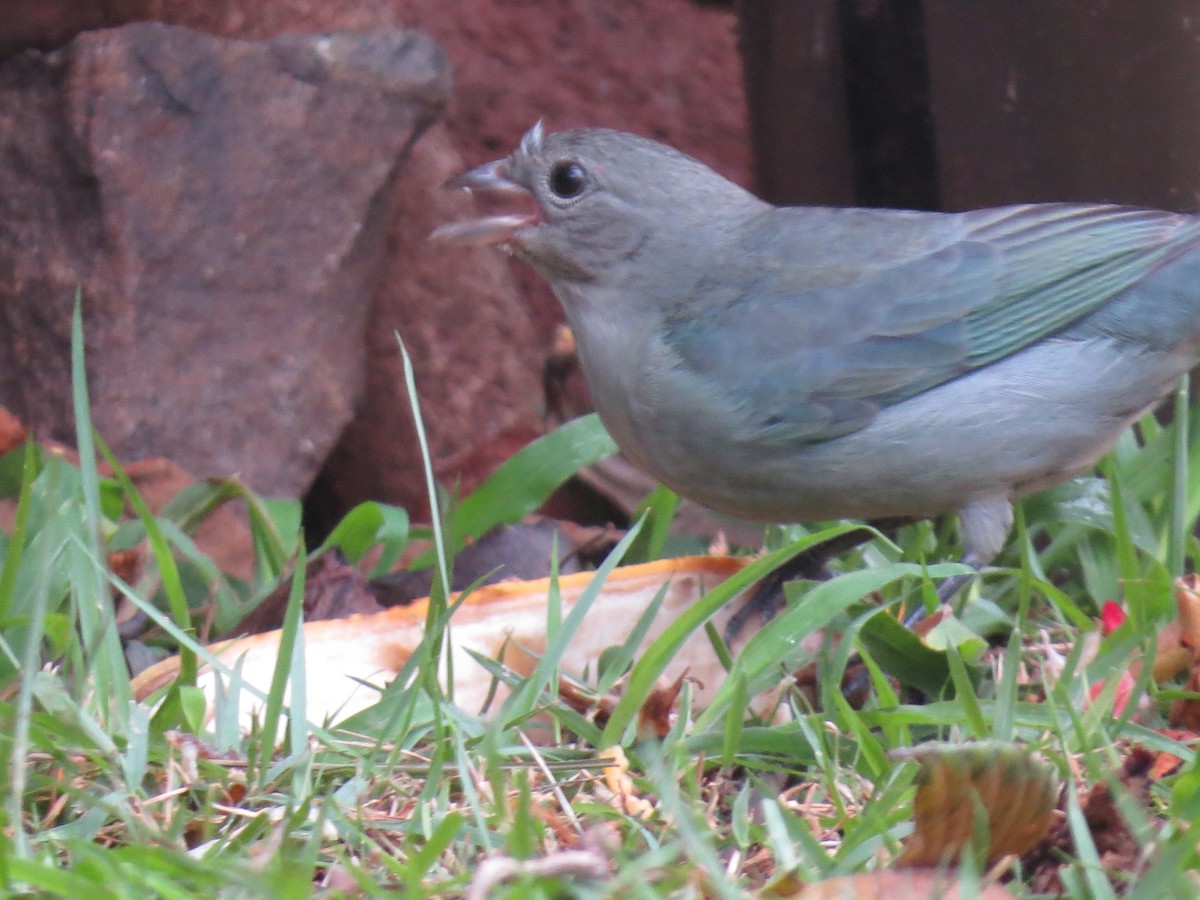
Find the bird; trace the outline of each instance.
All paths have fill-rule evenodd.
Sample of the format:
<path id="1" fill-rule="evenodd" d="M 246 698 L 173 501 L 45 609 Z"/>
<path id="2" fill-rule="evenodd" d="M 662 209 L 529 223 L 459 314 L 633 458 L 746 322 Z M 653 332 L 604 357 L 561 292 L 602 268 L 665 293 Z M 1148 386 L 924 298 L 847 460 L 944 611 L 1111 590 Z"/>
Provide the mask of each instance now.
<path id="1" fill-rule="evenodd" d="M 1037 203 L 955 212 L 772 205 L 689 156 L 657 141 L 614 130 L 587 127 L 547 134 L 539 121 L 508 156 L 466 171 L 447 184 L 507 205 L 494 214 L 441 226 L 430 236 L 437 241 L 496 245 L 540 272 L 561 303 L 600 419 L 627 458 L 681 495 L 728 516 L 753 522 L 790 523 L 844 519 L 907 521 L 956 514 L 964 564 L 979 571 L 1002 551 L 1012 527 L 1014 501 L 1090 470 L 1130 424 L 1153 408 L 1195 363 L 1200 344 L 1200 216 L 1109 204 Z"/>

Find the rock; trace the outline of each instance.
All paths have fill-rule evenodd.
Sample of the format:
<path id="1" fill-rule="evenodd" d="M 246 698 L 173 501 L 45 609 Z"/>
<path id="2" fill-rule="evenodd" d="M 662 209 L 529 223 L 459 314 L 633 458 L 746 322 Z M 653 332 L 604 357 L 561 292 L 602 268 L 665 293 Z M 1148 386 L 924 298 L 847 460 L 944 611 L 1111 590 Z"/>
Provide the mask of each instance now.
<path id="1" fill-rule="evenodd" d="M 436 125 L 415 147 L 395 190 L 399 208 L 390 234 L 385 273 L 377 288 L 366 336 L 368 360 L 366 392 L 354 420 L 346 430 L 309 497 L 307 522 L 319 532 L 333 525 L 338 515 L 364 500 L 376 499 L 400 505 L 427 522 L 428 501 L 418 440 L 413 426 L 397 332 L 414 362 L 416 383 L 437 478 L 444 484 L 476 485 L 499 463 L 541 433 L 540 348 L 528 315 L 515 289 L 503 256 L 488 248 L 449 249 L 428 243 L 427 236 L 437 225 L 471 215 L 472 199 L 463 192 L 444 191 L 440 185 L 464 167 L 443 129 Z M 321 522 L 323 510 L 333 517 Z"/>
<path id="2" fill-rule="evenodd" d="M 109 22 L 149 19 L 167 21 L 224 36 L 257 39 L 288 31 L 342 30 L 401 25 L 428 33 L 445 49 L 455 72 L 455 100 L 446 114 L 453 143 L 474 163 L 508 150 L 538 116 L 552 129 L 595 124 L 626 129 L 675 144 L 745 185 L 750 181 L 750 153 L 736 19 L 731 10 L 689 0 L 510 0 L 261 0 L 105 0 Z"/>
<path id="3" fill-rule="evenodd" d="M 69 321 L 77 285 L 82 288 L 94 422 L 121 457 L 168 456 L 200 476 L 236 473 L 259 492 L 295 496 L 304 492 L 353 413 L 364 386 L 364 330 L 391 220 L 396 180 L 408 149 L 439 112 L 449 93 L 448 63 L 433 41 L 409 31 L 280 37 L 260 43 L 222 40 L 176 27 L 142 24 L 81 35 L 60 52 L 22 54 L 0 67 L 0 338 L 0 400 L 41 436 L 73 442 L 69 381 Z"/>
<path id="4" fill-rule="evenodd" d="M 701 7 L 688 0 L 562 0 L 552 8 L 537 0 L 298 0 L 106 0 L 101 5 L 108 25 L 148 17 L 228 37 L 262 39 L 281 33 L 405 25 L 424 30 L 444 47 L 454 69 L 454 100 L 446 110 L 446 130 L 431 132 L 413 147 L 413 159 L 380 203 L 401 205 L 423 228 L 463 214 L 463 198 L 446 196 L 434 190 L 445 174 L 508 152 L 534 120 L 544 118 L 548 128 L 606 124 L 674 143 L 744 185 L 750 182 L 750 158 L 735 18 L 729 11 Z M 425 490 L 391 329 L 398 326 L 412 353 L 439 479 L 467 490 L 537 432 L 542 358 L 562 313 L 543 282 L 526 268 L 482 251 L 430 252 L 420 228 L 396 221 L 391 228 L 388 273 L 375 292 L 369 338 L 368 380 L 357 418 L 313 489 L 306 511 L 316 533 L 360 499 L 371 497 L 403 504 L 418 518 L 426 518 Z"/>

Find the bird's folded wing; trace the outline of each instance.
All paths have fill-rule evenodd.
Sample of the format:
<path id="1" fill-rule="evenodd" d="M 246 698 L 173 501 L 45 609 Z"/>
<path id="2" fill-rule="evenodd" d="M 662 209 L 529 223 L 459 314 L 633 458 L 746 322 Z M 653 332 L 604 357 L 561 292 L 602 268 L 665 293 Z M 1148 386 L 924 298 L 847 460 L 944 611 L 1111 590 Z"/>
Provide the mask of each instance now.
<path id="1" fill-rule="evenodd" d="M 1195 219 L 1184 216 L 1116 207 L 1057 204 L 1013 207 L 962 214 L 942 221 L 952 223 L 943 242 L 907 257 L 865 255 L 857 265 L 842 261 L 828 269 L 815 268 L 801 245 L 789 247 L 786 232 L 776 247 L 746 263 L 756 270 L 747 290 L 707 289 L 702 301 L 667 319 L 664 340 L 673 364 L 667 377 L 683 381 L 686 390 L 702 390 L 720 398 L 748 439 L 788 442 L 824 441 L 866 426 L 879 410 L 1018 351 L 1088 315 L 1152 273 L 1197 240 Z M 897 213 L 897 244 L 904 246 L 903 228 L 922 227 L 923 220 Z"/>
<path id="2" fill-rule="evenodd" d="M 1077 321 L 1146 278 L 1159 267 L 1193 245 L 1199 235 L 1194 217 L 1124 207 L 1053 204 L 1009 208 L 989 222 L 988 211 L 963 215 L 965 223 L 980 218 L 967 239 L 985 244 L 1000 254 L 996 294 L 978 304 L 967 316 L 970 347 L 969 363 L 973 368 L 991 363 Z"/>

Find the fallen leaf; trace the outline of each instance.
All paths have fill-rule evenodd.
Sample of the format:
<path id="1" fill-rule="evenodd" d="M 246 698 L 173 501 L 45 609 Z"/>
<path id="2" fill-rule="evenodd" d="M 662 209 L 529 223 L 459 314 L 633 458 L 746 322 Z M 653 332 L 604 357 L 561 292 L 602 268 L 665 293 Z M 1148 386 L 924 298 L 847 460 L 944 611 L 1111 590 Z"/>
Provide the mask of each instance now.
<path id="1" fill-rule="evenodd" d="M 1200 576 L 1194 573 L 1175 580 L 1175 597 L 1182 631 L 1181 636 L 1181 643 L 1200 652 Z"/>
<path id="2" fill-rule="evenodd" d="M 975 838 L 976 803 L 981 805 L 989 826 L 986 858 L 990 863 L 1002 856 L 1023 853 L 1034 847 L 1047 831 L 1059 791 L 1058 780 L 1051 768 L 1017 745 L 989 741 L 961 745 L 931 744 L 893 754 L 919 763 L 914 811 L 915 827 L 896 862 L 896 866 L 940 866 L 954 863 Z"/>
<path id="3" fill-rule="evenodd" d="M 683 672 L 671 683 L 658 682 L 652 690 L 638 711 L 638 723 L 637 732 L 640 739 L 654 737 L 661 738 L 666 736 L 670 730 L 670 715 L 681 691 L 687 672 Z"/>

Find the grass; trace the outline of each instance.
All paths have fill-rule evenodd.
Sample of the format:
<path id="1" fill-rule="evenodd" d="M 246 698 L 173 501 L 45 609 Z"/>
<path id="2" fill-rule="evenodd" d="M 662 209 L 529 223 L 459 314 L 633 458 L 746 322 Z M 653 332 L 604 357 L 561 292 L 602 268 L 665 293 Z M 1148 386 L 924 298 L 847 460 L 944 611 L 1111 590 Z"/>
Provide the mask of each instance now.
<path id="1" fill-rule="evenodd" d="M 1170 702 L 1191 697 L 1180 684 L 1157 684 L 1143 665 L 1123 712 L 1116 709 L 1119 676 L 1154 656 L 1159 628 L 1176 616 L 1170 581 L 1198 552 L 1193 530 L 1200 507 L 1199 417 L 1180 404 L 1170 426 L 1148 418 L 1122 439 L 1097 476 L 1080 479 L 1025 503 L 1005 564 L 988 574 L 961 615 L 944 620 L 923 642 L 896 624 L 895 607 L 920 602 L 934 580 L 956 572 L 953 530 L 921 523 L 841 559 L 844 574 L 826 583 L 798 586 L 792 604 L 730 661 L 728 677 L 707 709 L 694 708 L 686 684 L 665 738 L 639 736 L 636 717 L 678 644 L 737 589 L 788 556 L 849 527 L 841 523 L 770 531 L 771 553 L 707 596 L 642 655 L 618 647 L 590 685 L 600 693 L 623 684 L 621 698 L 604 723 L 583 716 L 557 695 L 558 672 L 580 615 L 560 616 L 551 600 L 546 653 L 528 678 L 493 667 L 515 690 L 486 717 L 457 706 L 441 687 L 448 576 L 456 549 L 497 522 L 520 518 L 575 469 L 613 451 L 594 419 L 575 422 L 510 460 L 487 484 L 435 518 L 438 551 L 418 562 L 439 567 L 425 641 L 375 707 L 343 723 L 309 722 L 285 701 L 301 697 L 303 547 L 297 503 L 258 498 L 233 481 L 197 485 L 155 518 L 121 472 L 102 478 L 95 461 L 78 332 L 74 384 L 82 464 L 29 446 L 0 459 L 0 493 L 16 498 L 16 524 L 0 540 L 0 756 L 3 761 L 0 881 L 11 896 L 224 897 L 386 896 L 431 897 L 791 896 L 797 884 L 883 870 L 912 827 L 917 767 L 893 752 L 929 743 L 995 740 L 1022 745 L 1044 756 L 1065 786 L 1062 823 L 1072 847 L 1061 855 L 1062 889 L 1077 897 L 1193 895 L 1197 852 L 1191 824 L 1200 813 L 1200 775 L 1193 749 L 1164 727 Z M 208 627 L 226 625 L 291 578 L 280 660 L 261 727 L 246 736 L 236 728 L 237 671 L 226 671 L 228 695 L 208 724 L 193 680 Z M 153 709 L 131 699 L 113 600 L 152 619 L 164 642 L 186 654 L 180 679 Z M 256 576 L 246 584 L 229 579 L 197 551 L 187 532 L 207 511 L 235 496 L 246 502 L 256 547 Z M 317 553 L 335 544 L 357 561 L 377 552 L 385 569 L 414 537 L 429 537 L 400 510 L 368 503 L 352 512 Z M 620 560 L 661 555 L 675 498 L 660 490 L 596 576 L 595 587 Z M 1085 806 L 1095 785 L 1108 785 L 1136 852 L 1136 864 L 1116 873 Z M 816 678 L 785 693 L 790 721 L 770 724 L 747 713 L 746 697 L 808 665 Z M 1135 745 L 1183 759 L 1179 772 L 1155 779 L 1143 796 L 1117 775 Z M 114 573 L 111 554 L 146 542 L 145 572 L 128 582 Z M 1124 600 L 1129 619 L 1110 636 L 1097 637 L 1095 619 L 1106 600 Z M 1011 861 L 1014 893 L 1034 897 L 1034 873 Z M 548 718 L 557 740 L 537 747 L 527 733 L 535 717 Z M 815 655 L 799 649 L 795 637 L 825 628 L 825 645 Z M 865 701 L 853 705 L 840 689 L 847 671 L 856 671 Z"/>

